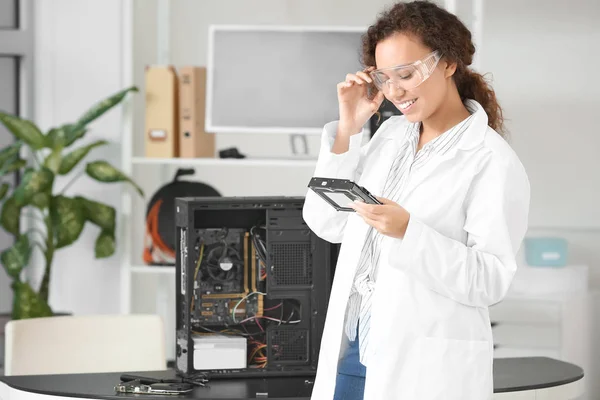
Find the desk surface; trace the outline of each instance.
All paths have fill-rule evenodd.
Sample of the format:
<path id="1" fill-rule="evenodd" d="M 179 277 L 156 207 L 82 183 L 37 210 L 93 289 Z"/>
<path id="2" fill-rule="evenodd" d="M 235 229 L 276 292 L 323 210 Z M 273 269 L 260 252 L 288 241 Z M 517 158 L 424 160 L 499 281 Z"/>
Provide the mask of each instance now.
<path id="1" fill-rule="evenodd" d="M 494 363 L 494 392 L 498 393 L 530 390 L 560 386 L 582 379 L 584 374 L 581 368 L 572 364 L 543 357 L 519 358 L 496 359 Z M 101 399 L 122 400 L 124 395 L 116 395 L 113 388 L 119 381 L 120 373 L 102 373 L 100 374 L 86 374 L 0 377 L 0 381 L 14 389 L 40 394 Z M 309 399 L 312 389 L 313 378 L 308 379 L 304 378 L 230 379 L 215 379 L 209 382 L 209 388 L 196 388 L 191 394 L 178 396 L 176 398 L 215 399 L 248 399 L 261 398 L 256 393 L 268 393 L 268 399 Z M 176 376 L 173 370 L 137 373 L 143 376 L 170 378 Z M 153 396 L 144 396 L 144 398 L 153 399 L 158 398 Z"/>

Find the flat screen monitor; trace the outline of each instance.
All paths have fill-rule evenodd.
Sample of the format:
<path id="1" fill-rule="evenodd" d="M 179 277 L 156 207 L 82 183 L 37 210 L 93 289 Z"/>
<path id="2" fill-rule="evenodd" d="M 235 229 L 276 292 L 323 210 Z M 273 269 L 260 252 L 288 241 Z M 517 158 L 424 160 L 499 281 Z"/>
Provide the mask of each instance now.
<path id="1" fill-rule="evenodd" d="M 207 78 L 206 128 L 208 132 L 223 133 L 258 133 L 319 134 L 326 123 L 339 118 L 336 84 L 345 79 L 347 73 L 354 73 L 362 68 L 360 61 L 361 42 L 365 29 L 356 27 L 231 26 L 213 25 L 209 31 Z"/>

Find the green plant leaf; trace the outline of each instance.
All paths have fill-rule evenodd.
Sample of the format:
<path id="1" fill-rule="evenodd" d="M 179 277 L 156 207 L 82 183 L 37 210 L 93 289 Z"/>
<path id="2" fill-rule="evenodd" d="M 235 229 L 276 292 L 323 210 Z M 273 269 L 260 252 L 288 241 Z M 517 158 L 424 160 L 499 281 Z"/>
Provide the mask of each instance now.
<path id="1" fill-rule="evenodd" d="M 0 164 L 3 167 L 6 162 L 10 160 L 14 160 L 15 156 L 19 155 L 22 144 L 22 141 L 18 140 L 13 143 L 12 144 L 5 147 L 1 150 L 0 151 Z"/>
<path id="2" fill-rule="evenodd" d="M 67 140 L 66 145 L 69 146 L 75 142 L 77 140 L 81 138 L 87 133 L 87 129 L 80 127 L 76 129 L 75 125 L 71 125 L 71 128 L 68 130 L 67 135 Z"/>
<path id="3" fill-rule="evenodd" d="M 8 232 L 18 237 L 20 230 L 20 214 L 21 208 L 16 203 L 14 197 L 10 197 L 4 201 L 0 215 L 0 221 L 4 229 Z"/>
<path id="4" fill-rule="evenodd" d="M 22 119 L 13 115 L 1 112 L 0 113 L 0 122 L 4 124 L 9 131 L 17 138 L 22 140 L 34 149 L 38 150 L 44 147 L 45 141 L 45 137 L 35 124 L 28 120 Z"/>
<path id="5" fill-rule="evenodd" d="M 81 205 L 84 211 L 85 218 L 89 221 L 101 228 L 101 232 L 97 238 L 95 246 L 95 256 L 98 258 L 103 258 L 111 256 L 115 251 L 115 228 L 116 212 L 114 208 L 105 204 L 97 202 L 81 197 L 76 197 L 76 199 Z"/>
<path id="6" fill-rule="evenodd" d="M 23 178 L 19 186 L 14 190 L 14 197 L 18 206 L 23 206 L 29 204 L 36 193 L 43 192 L 50 190 L 53 184 L 54 174 L 47 168 L 43 167 L 38 170 L 29 169 L 25 171 Z"/>
<path id="7" fill-rule="evenodd" d="M 27 282 L 13 281 L 11 286 L 14 294 L 12 318 L 13 320 L 24 319 L 53 316 L 54 314 L 47 302 L 43 300 L 39 294 L 34 291 Z"/>
<path id="8" fill-rule="evenodd" d="M 97 238 L 95 245 L 95 258 L 105 258 L 110 256 L 114 254 L 115 250 L 115 238 L 113 234 L 109 232 L 102 231 Z"/>
<path id="9" fill-rule="evenodd" d="M 20 158 L 20 154 L 21 147 L 23 142 L 19 140 L 4 148 L 0 152 L 0 177 L 10 173 L 22 168 L 26 166 L 27 162 Z"/>
<path id="10" fill-rule="evenodd" d="M 8 274 L 10 276 L 14 279 L 18 279 L 22 270 L 28 265 L 31 254 L 31 247 L 27 235 L 21 235 L 13 246 L 4 251 L 0 255 L 0 259 Z"/>
<path id="11" fill-rule="evenodd" d="M 83 229 L 85 221 L 84 211 L 80 203 L 74 199 L 60 195 L 52 198 L 50 210 L 51 212 L 51 219 L 53 227 L 55 240 L 55 248 L 59 248 L 67 246 L 76 241 L 80 235 Z"/>
<path id="12" fill-rule="evenodd" d="M 0 185 L 0 200 L 3 200 L 7 193 L 10 186 L 8 183 L 3 183 L 1 187 Z"/>
<path id="13" fill-rule="evenodd" d="M 66 136 L 67 132 L 66 125 L 57 128 L 53 128 L 46 134 L 45 139 L 45 147 L 52 149 L 54 149 L 57 147 L 65 147 L 67 141 Z"/>
<path id="14" fill-rule="evenodd" d="M 20 158 L 16 159 L 2 170 L 6 173 L 14 172 L 18 169 L 24 168 L 27 164 L 26 160 L 24 160 Z"/>
<path id="15" fill-rule="evenodd" d="M 137 92 L 138 88 L 134 86 L 120 91 L 97 103 L 88 110 L 73 124 L 66 124 L 50 130 L 44 138 L 43 146 L 53 149 L 57 146 L 69 147 L 78 139 L 82 138 L 87 131 L 86 125 L 93 121 L 120 103 L 129 92 Z"/>
<path id="16" fill-rule="evenodd" d="M 63 146 L 59 145 L 54 147 L 52 151 L 46 158 L 43 165 L 50 170 L 55 174 L 57 173 L 61 164 L 62 158 L 62 154 Z"/>
<path id="17" fill-rule="evenodd" d="M 144 196 L 142 189 L 132 180 L 124 174 L 119 170 L 115 168 L 106 161 L 96 161 L 87 164 L 86 169 L 86 173 L 91 177 L 101 182 L 109 183 L 116 182 L 126 181 L 133 185 L 141 196 Z"/>
<path id="18" fill-rule="evenodd" d="M 108 144 L 108 142 L 104 140 L 100 140 L 85 146 L 77 149 L 73 151 L 68 154 L 63 158 L 58 171 L 61 175 L 68 174 L 93 148 L 104 145 Z"/>
<path id="19" fill-rule="evenodd" d="M 0 176 L 3 176 L 8 174 L 25 167 L 27 164 L 26 160 L 20 159 L 17 154 L 12 160 L 7 160 L 7 161 L 0 169 Z"/>
<path id="20" fill-rule="evenodd" d="M 81 205 L 84 211 L 85 218 L 102 229 L 104 231 L 114 234 L 115 228 L 116 212 L 114 208 L 105 204 L 97 202 L 79 196 L 75 198 Z"/>
<path id="21" fill-rule="evenodd" d="M 57 128 L 52 129 L 47 133 L 45 143 L 45 147 L 52 149 L 61 146 L 64 148 L 68 147 L 72 144 L 78 139 L 84 136 L 87 131 L 85 128 L 79 127 L 79 128 L 74 124 L 65 124 Z"/>
<path id="22" fill-rule="evenodd" d="M 94 105 L 86 112 L 79 118 L 75 125 L 79 129 L 80 129 L 99 117 L 118 104 L 124 99 L 128 92 L 137 92 L 138 88 L 134 86 L 125 89 L 120 91 L 99 102 Z"/>
<path id="23" fill-rule="evenodd" d="M 39 192 L 41 193 L 37 193 L 32 197 L 31 204 L 40 209 L 44 209 L 48 207 L 50 202 L 50 194 L 47 192 Z"/>

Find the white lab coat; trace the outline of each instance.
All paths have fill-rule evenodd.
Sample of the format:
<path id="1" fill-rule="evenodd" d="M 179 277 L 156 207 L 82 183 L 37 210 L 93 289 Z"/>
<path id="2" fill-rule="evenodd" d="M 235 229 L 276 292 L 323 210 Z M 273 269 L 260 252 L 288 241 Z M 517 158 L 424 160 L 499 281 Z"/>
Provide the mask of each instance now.
<path id="1" fill-rule="evenodd" d="M 370 333 L 370 357 L 367 367 L 364 400 L 485 400 L 493 398 L 493 344 L 488 308 L 505 296 L 517 267 L 515 257 L 527 229 L 530 197 L 530 186 L 525 170 L 509 144 L 488 126 L 488 118 L 480 104 L 470 99 L 476 110 L 472 123 L 452 150 L 443 155 L 437 155 L 411 174 L 399 202 L 412 215 L 403 240 L 385 236 L 381 246 L 381 259 L 373 298 Z M 313 232 L 329 242 L 342 243 L 336 269 L 320 351 L 318 368 L 312 400 L 329 400 L 333 398 L 338 362 L 348 342 L 343 330 L 347 302 L 368 225 L 355 213 L 337 212 L 309 189 L 306 196 L 303 217 Z M 381 196 L 386 176 L 405 136 L 405 116 L 387 119 L 367 144 L 362 145 L 362 132 L 351 137 L 349 151 L 335 155 L 331 150 L 338 122 L 328 123 L 324 129 L 319 157 L 313 176 L 353 179 L 372 193 Z"/>

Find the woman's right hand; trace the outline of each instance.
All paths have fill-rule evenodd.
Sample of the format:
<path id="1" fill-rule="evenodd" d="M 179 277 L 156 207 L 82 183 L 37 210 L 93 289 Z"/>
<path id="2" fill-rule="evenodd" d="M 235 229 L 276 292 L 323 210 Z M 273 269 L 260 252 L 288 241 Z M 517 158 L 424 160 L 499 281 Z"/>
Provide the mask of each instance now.
<path id="1" fill-rule="evenodd" d="M 363 71 L 359 71 L 354 74 L 347 74 L 345 82 L 340 82 L 337 86 L 340 120 L 340 130 L 351 135 L 359 132 L 366 123 L 379 108 L 384 98 L 383 92 L 379 91 L 371 100 L 368 96 L 367 86 L 372 84 L 372 78 L 366 73 L 375 68 L 370 67 Z"/>

